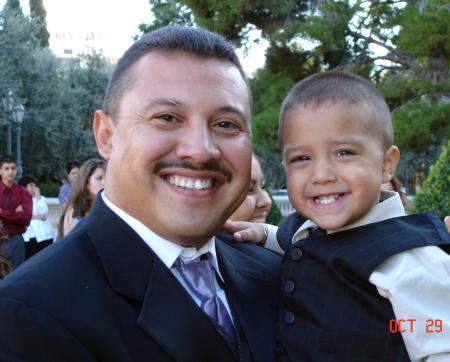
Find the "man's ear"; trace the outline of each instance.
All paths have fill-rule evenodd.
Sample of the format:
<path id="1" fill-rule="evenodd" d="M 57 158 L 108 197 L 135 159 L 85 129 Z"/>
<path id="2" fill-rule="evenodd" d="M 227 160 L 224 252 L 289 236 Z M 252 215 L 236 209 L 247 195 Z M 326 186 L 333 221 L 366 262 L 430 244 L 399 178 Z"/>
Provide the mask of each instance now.
<path id="1" fill-rule="evenodd" d="M 112 140 L 115 126 L 110 116 L 109 116 L 101 110 L 97 110 L 94 115 L 93 130 L 94 135 L 97 147 L 99 153 L 105 160 L 109 160 L 113 148 L 112 144 Z"/>
<path id="2" fill-rule="evenodd" d="M 385 152 L 383 160 L 382 181 L 384 183 L 390 182 L 393 177 L 394 177 L 396 170 L 400 157 L 400 153 L 399 148 L 393 145 Z"/>

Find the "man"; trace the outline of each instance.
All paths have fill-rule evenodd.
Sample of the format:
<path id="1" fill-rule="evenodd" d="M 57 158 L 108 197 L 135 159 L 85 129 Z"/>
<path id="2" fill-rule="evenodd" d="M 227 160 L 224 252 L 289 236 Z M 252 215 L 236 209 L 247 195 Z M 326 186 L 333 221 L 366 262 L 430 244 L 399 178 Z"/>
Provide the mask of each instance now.
<path id="1" fill-rule="evenodd" d="M 11 155 L 5 155 L 0 158 L 0 174 L 1 178 L 0 185 L 0 220 L 3 225 L 8 237 L 3 246 L 3 253 L 5 258 L 11 262 L 12 269 L 16 269 L 25 259 L 25 247 L 24 240 L 22 236 L 30 222 L 32 215 L 32 198 L 28 191 L 23 187 L 14 182 L 17 174 L 16 161 Z"/>
<path id="2" fill-rule="evenodd" d="M 200 29 L 167 27 L 145 35 L 126 52 L 119 62 L 108 86 L 103 111 L 97 111 L 94 120 L 94 132 L 99 152 L 108 162 L 104 193 L 100 194 L 90 214 L 64 239 L 30 259 L 24 267 L 6 278 L 0 286 L 0 361 L 42 361 L 269 361 L 273 359 L 275 314 L 278 302 L 279 260 L 276 255 L 254 245 L 229 243 L 214 237 L 225 221 L 244 199 L 249 186 L 251 163 L 251 123 L 250 96 L 242 69 L 232 47 L 217 35 Z"/>
<path id="3" fill-rule="evenodd" d="M 58 200 L 63 208 L 65 208 L 70 198 L 72 190 L 72 186 L 76 181 L 79 175 L 80 167 L 79 163 L 75 161 L 69 161 L 66 167 L 68 182 L 62 185 L 59 190 L 58 196 Z"/>

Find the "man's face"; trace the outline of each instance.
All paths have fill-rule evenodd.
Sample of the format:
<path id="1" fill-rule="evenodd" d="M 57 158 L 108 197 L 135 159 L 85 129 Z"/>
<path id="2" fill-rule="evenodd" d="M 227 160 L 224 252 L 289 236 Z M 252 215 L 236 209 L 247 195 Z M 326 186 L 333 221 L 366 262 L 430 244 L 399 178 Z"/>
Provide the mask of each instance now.
<path id="1" fill-rule="evenodd" d="M 5 164 L 4 162 L 0 168 L 0 173 L 1 179 L 4 184 L 8 186 L 10 186 L 13 184 L 17 174 L 16 162 L 15 164 L 14 162 L 10 163 L 6 162 Z"/>
<path id="2" fill-rule="evenodd" d="M 68 179 L 71 184 L 73 185 L 76 181 L 79 175 L 79 171 L 80 171 L 78 167 L 75 167 L 71 169 L 68 175 Z"/>
<path id="3" fill-rule="evenodd" d="M 94 131 L 100 154 L 109 161 L 105 185 L 106 194 L 109 199 L 162 237 L 182 245 L 201 246 L 218 231 L 227 218 L 243 200 L 249 185 L 251 162 L 251 131 L 249 97 L 246 85 L 236 67 L 229 63 L 211 59 L 206 60 L 180 53 L 164 54 L 152 51 L 133 65 L 133 84 L 121 99 L 119 114 L 114 121 L 102 112 L 96 112 Z"/>
<path id="4" fill-rule="evenodd" d="M 398 160 L 398 150 L 395 146 L 384 153 L 380 138 L 374 135 L 376 129 L 370 119 L 372 112 L 365 106 L 349 106 L 338 104 L 327 104 L 317 107 L 300 107 L 288 112 L 283 128 L 283 160 L 285 165 L 289 198 L 295 209 L 302 215 L 310 219 L 322 228 L 330 230 L 337 229 L 355 222 L 367 213 L 379 200 L 381 183 L 392 175 Z"/>

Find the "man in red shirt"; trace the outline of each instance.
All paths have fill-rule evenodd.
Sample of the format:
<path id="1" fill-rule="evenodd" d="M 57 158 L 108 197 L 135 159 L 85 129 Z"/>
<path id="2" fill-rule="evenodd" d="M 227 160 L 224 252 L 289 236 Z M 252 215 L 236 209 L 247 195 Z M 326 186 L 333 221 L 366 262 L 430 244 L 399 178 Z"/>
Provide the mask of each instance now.
<path id="1" fill-rule="evenodd" d="M 8 236 L 2 247 L 4 256 L 10 261 L 13 269 L 17 268 L 25 259 L 25 247 L 22 235 L 25 231 L 30 222 L 32 215 L 32 198 L 30 193 L 23 187 L 14 182 L 17 174 L 16 161 L 11 155 L 5 155 L 0 158 L 0 175 L 1 179 L 0 186 L 0 219 Z"/>

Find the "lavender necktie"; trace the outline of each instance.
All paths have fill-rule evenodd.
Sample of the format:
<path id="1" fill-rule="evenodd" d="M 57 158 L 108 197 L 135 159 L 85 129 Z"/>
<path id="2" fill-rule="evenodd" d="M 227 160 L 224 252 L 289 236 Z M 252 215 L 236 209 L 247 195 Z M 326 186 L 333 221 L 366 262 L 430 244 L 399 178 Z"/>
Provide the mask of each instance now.
<path id="1" fill-rule="evenodd" d="M 221 328 L 218 328 L 221 334 L 226 333 L 225 337 L 226 337 L 234 344 L 235 342 L 235 338 L 233 326 L 230 316 L 225 306 L 221 300 L 217 295 L 214 280 L 215 276 L 211 268 L 210 262 L 207 260 L 202 260 L 190 263 L 184 263 L 181 259 L 177 259 L 175 265 L 178 269 L 183 279 L 189 287 L 201 301 L 201 309 Z"/>

